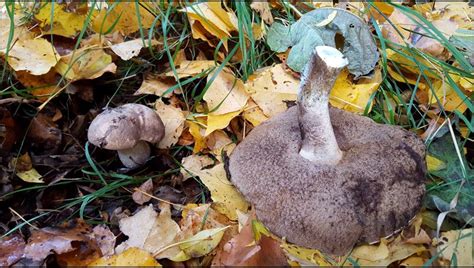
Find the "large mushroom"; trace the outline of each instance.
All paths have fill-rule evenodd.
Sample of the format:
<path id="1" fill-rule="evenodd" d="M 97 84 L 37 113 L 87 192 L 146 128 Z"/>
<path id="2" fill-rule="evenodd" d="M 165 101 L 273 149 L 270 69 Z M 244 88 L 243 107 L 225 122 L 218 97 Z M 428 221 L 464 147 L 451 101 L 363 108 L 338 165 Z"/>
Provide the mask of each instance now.
<path id="1" fill-rule="evenodd" d="M 344 55 L 334 48 L 320 45 L 315 50 L 302 75 L 297 105 L 255 128 L 236 148 L 230 157 L 229 169 L 232 182 L 254 206 L 258 217 L 271 231 L 293 243 L 339 255 L 345 254 L 358 242 L 374 242 L 399 230 L 407 225 L 420 208 L 424 193 L 425 165 L 425 145 L 415 134 L 396 126 L 378 124 L 370 119 L 328 106 L 329 94 L 339 73 L 348 64 Z"/>
<path id="2" fill-rule="evenodd" d="M 144 105 L 138 104 L 126 104 L 118 107 L 107 109 L 97 116 L 91 123 L 88 132 L 88 138 L 89 142 L 101 148 L 111 150 L 117 150 L 119 158 L 124 166 L 131 169 L 141 166 L 148 160 L 151 152 L 150 148 L 147 142 L 152 143 L 157 143 L 163 138 L 165 129 L 162 121 L 156 111 Z"/>

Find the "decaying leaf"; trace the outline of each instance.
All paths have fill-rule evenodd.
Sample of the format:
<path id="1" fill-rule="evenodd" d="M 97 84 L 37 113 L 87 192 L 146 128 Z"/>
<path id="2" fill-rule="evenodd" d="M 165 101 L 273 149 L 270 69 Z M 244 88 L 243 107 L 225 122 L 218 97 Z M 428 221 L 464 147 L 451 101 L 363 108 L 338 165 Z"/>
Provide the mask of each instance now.
<path id="1" fill-rule="evenodd" d="M 231 31 L 237 31 L 238 28 L 237 23 L 237 18 L 233 11 L 228 11 L 222 8 L 220 2 L 214 1 L 209 2 L 205 2 L 193 4 L 184 8 L 182 11 L 186 13 L 191 27 L 193 38 L 198 39 L 202 39 L 212 46 L 216 46 L 219 41 L 222 41 L 226 50 L 228 49 L 227 39 L 231 36 Z"/>
<path id="2" fill-rule="evenodd" d="M 210 70 L 217 67 L 215 62 L 213 61 L 205 60 L 201 60 L 189 61 L 185 60 L 180 63 L 179 68 L 175 69 L 176 73 L 172 70 L 165 73 L 165 76 L 172 77 L 179 79 L 183 78 L 197 75 Z"/>
<path id="3" fill-rule="evenodd" d="M 60 58 L 60 56 L 50 42 L 43 38 L 38 38 L 36 39 L 24 40 L 22 39 L 18 40 L 15 44 L 9 51 L 7 61 L 10 66 L 16 71 L 27 71 L 33 75 L 40 75 L 48 73 L 52 67 L 56 65 Z M 7 50 L 5 49 L 0 52 L 0 54 L 5 55 Z"/>
<path id="4" fill-rule="evenodd" d="M 79 219 L 63 227 L 55 228 L 48 227 L 32 231 L 31 235 L 25 248 L 25 257 L 35 260 L 42 260 L 52 253 L 61 254 L 73 251 L 76 248 L 82 245 L 95 244 L 95 243 L 92 239 L 91 230 L 89 226 Z"/>
<path id="5" fill-rule="evenodd" d="M 93 47 L 87 47 L 74 51 L 67 55 L 61 57 L 61 59 L 55 67 L 57 72 L 70 81 L 76 81 L 82 79 L 95 79 L 107 72 L 115 73 L 117 66 L 112 61 L 112 57 L 104 52 L 103 48 Z"/>
<path id="6" fill-rule="evenodd" d="M 250 6 L 253 10 L 257 11 L 264 22 L 268 24 L 272 24 L 274 20 L 272 15 L 269 3 L 266 1 L 259 1 L 253 0 Z"/>
<path id="7" fill-rule="evenodd" d="M 132 198 L 137 204 L 142 205 L 147 202 L 151 200 L 151 195 L 153 191 L 153 183 L 152 179 L 148 179 L 150 180 L 145 181 L 140 187 L 133 192 L 132 197 Z"/>
<path id="8" fill-rule="evenodd" d="M 280 242 L 266 235 L 261 236 L 260 239 L 256 240 L 254 230 L 252 223 L 255 221 L 255 217 L 253 216 L 247 218 L 241 231 L 229 241 L 223 247 L 217 254 L 213 260 L 213 266 L 251 266 L 255 267 L 264 266 L 274 266 L 279 267 L 288 265 L 285 254 L 280 246 Z"/>
<path id="9" fill-rule="evenodd" d="M 451 265 L 461 267 L 465 266 L 470 267 L 474 266 L 473 246 L 474 236 L 474 232 L 470 229 L 458 230 L 454 230 L 442 233 L 440 239 L 440 243 L 437 248 L 438 253 L 440 254 L 443 259 L 450 261 Z"/>
<path id="10" fill-rule="evenodd" d="M 222 163 L 210 169 L 206 169 L 198 170 L 200 169 L 193 170 L 192 167 L 187 170 L 200 177 L 201 180 L 211 192 L 211 197 L 214 202 L 216 210 L 226 215 L 229 219 L 236 220 L 237 216 L 236 209 L 245 212 L 249 209 L 249 204 L 245 200 L 241 194 L 227 179 L 226 172 Z"/>
<path id="11" fill-rule="evenodd" d="M 178 224 L 171 219 L 170 205 L 162 202 L 160 206 L 161 211 L 159 217 L 151 205 L 150 205 L 143 208 L 134 215 L 120 220 L 120 230 L 130 238 L 116 247 L 116 253 L 120 253 L 130 248 L 139 248 L 151 253 L 156 252 L 167 246 L 173 242 L 176 236 L 180 231 Z"/>
<path id="12" fill-rule="evenodd" d="M 61 77 L 54 71 L 56 70 L 52 69 L 47 73 L 39 76 L 30 74 L 26 71 L 16 71 L 16 77 L 20 82 L 24 86 L 31 89 L 29 92 L 41 100 L 45 100 L 60 89 L 58 82 L 58 77 Z"/>
<path id="13" fill-rule="evenodd" d="M 136 56 L 138 56 L 142 48 L 147 47 L 154 46 L 160 43 L 156 40 L 145 40 L 140 38 L 138 39 L 132 40 L 116 44 L 111 46 L 110 49 L 123 60 L 126 61 Z"/>
<path id="14" fill-rule="evenodd" d="M 26 182 L 35 183 L 44 183 L 42 176 L 33 166 L 31 162 L 31 159 L 28 153 L 26 153 L 17 158 L 14 158 L 11 163 L 11 166 L 15 168 L 16 172 L 16 175 L 21 179 Z"/>
<path id="15" fill-rule="evenodd" d="M 67 6 L 65 3 L 61 4 L 54 2 L 44 3 L 40 6 L 38 11 L 34 16 L 42 29 L 44 34 L 53 34 L 68 37 L 74 37 L 77 33 L 81 31 L 83 27 L 87 27 L 86 21 L 88 9 L 87 3 L 80 3 L 75 11 L 67 10 Z"/>
<path id="16" fill-rule="evenodd" d="M 155 20 L 155 16 L 148 10 L 153 10 L 153 8 L 147 7 L 150 3 L 126 2 L 121 2 L 116 4 L 112 4 L 96 13 L 92 21 L 92 27 L 95 32 L 104 34 L 107 33 L 117 31 L 124 35 L 136 32 L 141 28 L 144 29 L 149 29 L 153 24 Z"/>
<path id="17" fill-rule="evenodd" d="M 197 170 L 201 170 L 206 167 L 210 166 L 214 164 L 214 160 L 209 157 L 205 155 L 195 155 L 195 154 L 183 158 L 182 161 L 182 166 L 181 171 L 180 171 L 183 176 L 184 181 L 185 180 L 189 178 L 193 177 L 192 170 L 196 171 Z"/>
<path id="18" fill-rule="evenodd" d="M 344 43 L 342 51 L 348 59 L 349 63 L 348 68 L 350 73 L 354 75 L 356 79 L 371 73 L 377 63 L 379 55 L 375 44 L 369 29 L 363 21 L 357 16 L 347 11 L 341 9 L 327 8 L 320 8 L 304 14 L 297 22 L 290 26 L 285 26 L 279 23 L 274 23 L 269 30 L 267 36 L 267 43 L 274 52 L 285 52 L 290 46 L 292 47 L 287 59 L 287 65 L 292 69 L 296 71 L 301 72 L 313 52 L 314 47 L 321 45 L 336 47 L 336 34 L 341 34 L 344 38 Z M 317 25 L 326 20 L 335 10 L 337 13 L 332 21 L 322 27 Z"/>
<path id="19" fill-rule="evenodd" d="M 22 258 L 24 255 L 25 242 L 23 238 L 19 235 L 12 235 L 4 238 L 0 238 L 0 248 L 3 250 L 0 250 L 0 266 L 8 266 L 12 265 Z"/>
<path id="20" fill-rule="evenodd" d="M 122 266 L 120 267 L 134 266 L 147 267 L 145 266 L 161 267 L 160 263 L 156 261 L 152 254 L 147 251 L 134 247 L 133 247 L 124 251 L 119 254 L 108 257 L 104 257 L 100 258 L 89 264 L 89 266 L 98 266 L 102 267 L 107 266 Z"/>
<path id="21" fill-rule="evenodd" d="M 93 233 L 95 240 L 97 243 L 101 251 L 103 257 L 104 256 L 109 256 L 113 255 L 115 250 L 114 251 L 116 240 L 116 238 L 107 225 L 98 225 L 93 228 Z"/>
<path id="22" fill-rule="evenodd" d="M 26 26 L 21 24 L 20 18 L 15 17 L 12 23 L 10 17 L 2 12 L 0 12 L 0 51 L 4 51 L 1 53 L 5 53 L 8 43 L 9 39 L 10 41 L 9 45 L 10 49 L 19 39 L 26 40 L 30 40 L 34 38 L 34 33 L 30 32 Z M 10 31 L 12 25 L 13 27 L 13 32 Z"/>
<path id="23" fill-rule="evenodd" d="M 155 107 L 157 112 L 161 118 L 165 127 L 165 135 L 158 145 L 159 148 L 168 148 L 173 145 L 176 144 L 184 129 L 184 124 L 186 117 L 183 111 L 179 108 L 172 105 L 167 105 L 160 100 L 156 100 Z"/>

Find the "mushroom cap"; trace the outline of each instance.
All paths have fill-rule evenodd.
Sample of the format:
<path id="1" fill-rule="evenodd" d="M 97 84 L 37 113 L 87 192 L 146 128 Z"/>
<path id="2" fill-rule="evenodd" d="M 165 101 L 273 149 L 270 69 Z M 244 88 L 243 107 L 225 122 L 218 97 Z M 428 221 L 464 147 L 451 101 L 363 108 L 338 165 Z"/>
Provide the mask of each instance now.
<path id="1" fill-rule="evenodd" d="M 104 149 L 115 150 L 120 150 L 132 148 L 140 141 L 146 141 L 152 143 L 157 143 L 164 137 L 164 125 L 158 114 L 152 109 L 144 105 L 138 104 L 126 104 L 118 107 L 107 109 L 96 117 L 90 124 L 88 132 L 88 140 L 93 144 Z"/>
<path id="2" fill-rule="evenodd" d="M 330 107 L 330 116 L 338 144 L 343 153 L 343 157 L 337 165 L 318 165 L 300 156 L 299 152 L 302 140 L 298 119 L 298 107 L 292 107 L 285 112 L 265 122 L 253 130 L 236 148 L 230 157 L 229 169 L 232 181 L 248 200 L 254 204 L 258 218 L 273 232 L 293 243 L 322 250 L 328 253 L 344 255 L 358 242 L 372 242 L 389 235 L 407 225 L 420 208 L 425 189 L 424 185 L 425 173 L 425 145 L 415 134 L 396 126 L 377 124 L 371 119 Z"/>

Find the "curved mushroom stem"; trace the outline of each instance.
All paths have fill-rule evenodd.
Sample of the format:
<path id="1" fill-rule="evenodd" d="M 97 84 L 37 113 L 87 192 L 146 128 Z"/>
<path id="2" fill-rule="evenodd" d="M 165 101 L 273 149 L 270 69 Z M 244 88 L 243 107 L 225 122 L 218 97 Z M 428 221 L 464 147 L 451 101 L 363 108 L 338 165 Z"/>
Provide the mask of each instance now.
<path id="1" fill-rule="evenodd" d="M 131 169 L 136 168 L 144 164 L 148 160 L 151 153 L 151 149 L 146 141 L 138 141 L 134 147 L 128 149 L 118 150 L 118 155 L 120 160 L 124 166 Z"/>
<path id="2" fill-rule="evenodd" d="M 302 145 L 299 154 L 303 157 L 313 162 L 320 164 L 334 165 L 338 163 L 342 157 L 342 152 L 338 146 L 329 115 L 329 94 L 340 72 L 348 63 L 344 55 L 335 48 L 326 46 L 317 46 L 311 58 L 305 68 L 302 75 L 298 96 L 298 117 L 302 138 Z"/>

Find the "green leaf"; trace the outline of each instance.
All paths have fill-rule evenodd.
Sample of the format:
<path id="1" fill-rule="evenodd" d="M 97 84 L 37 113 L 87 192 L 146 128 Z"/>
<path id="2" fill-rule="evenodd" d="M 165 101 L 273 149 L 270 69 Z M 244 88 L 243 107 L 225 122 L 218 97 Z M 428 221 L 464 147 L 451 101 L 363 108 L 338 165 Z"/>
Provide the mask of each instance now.
<path id="1" fill-rule="evenodd" d="M 348 69 L 356 78 L 370 74 L 374 68 L 379 58 L 379 54 L 371 33 L 365 22 L 355 15 L 346 10 L 331 8 L 319 8 L 302 16 L 297 22 L 290 26 L 285 26 L 279 23 L 274 23 L 270 28 L 267 35 L 267 43 L 272 50 L 276 52 L 283 52 L 290 47 L 292 47 L 287 60 L 287 65 L 295 71 L 301 72 L 311 54 L 316 46 L 323 45 L 335 47 L 339 47 L 336 38 L 337 33 L 345 39 L 342 45 L 342 51 L 349 61 Z M 336 10 L 335 18 L 331 18 Z"/>

